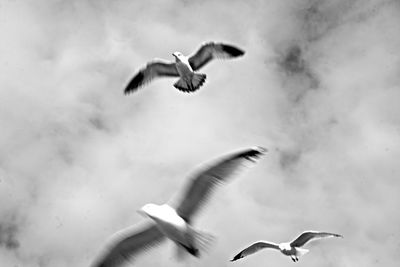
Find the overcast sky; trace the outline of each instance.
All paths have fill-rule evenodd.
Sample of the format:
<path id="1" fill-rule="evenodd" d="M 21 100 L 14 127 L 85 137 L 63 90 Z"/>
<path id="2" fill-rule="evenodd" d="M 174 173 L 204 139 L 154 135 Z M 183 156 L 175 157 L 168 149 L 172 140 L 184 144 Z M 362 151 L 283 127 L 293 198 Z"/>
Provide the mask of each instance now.
<path id="1" fill-rule="evenodd" d="M 138 258 L 134 264 L 140 266 L 294 266 L 290 259 L 272 251 L 265 251 L 234 263 L 227 262 L 241 249 L 255 240 L 288 241 L 304 230 L 312 229 L 342 233 L 345 239 L 332 239 L 310 244 L 311 252 L 299 260 L 298 266 L 397 266 L 400 259 L 400 163 L 400 1 L 337 0 L 333 1 L 197 1 L 114 1 L 0 0 L 0 260 L 2 266 L 41 267 L 88 266 L 111 234 L 127 226 L 146 221 L 135 211 L 147 202 L 162 203 L 181 190 L 192 170 L 201 163 L 242 147 L 262 145 L 270 151 L 257 166 L 218 190 L 194 225 L 217 236 L 216 242 L 205 257 L 176 262 L 174 246 L 168 242 Z M 201 69 L 207 76 L 207 82 L 195 94 L 184 94 L 173 87 L 174 79 L 159 79 L 132 95 L 124 96 L 123 89 L 136 70 L 153 58 L 173 59 L 171 53 L 177 51 L 188 55 L 203 42 L 211 40 L 233 43 L 247 51 L 244 57 L 229 61 L 215 61 Z"/>

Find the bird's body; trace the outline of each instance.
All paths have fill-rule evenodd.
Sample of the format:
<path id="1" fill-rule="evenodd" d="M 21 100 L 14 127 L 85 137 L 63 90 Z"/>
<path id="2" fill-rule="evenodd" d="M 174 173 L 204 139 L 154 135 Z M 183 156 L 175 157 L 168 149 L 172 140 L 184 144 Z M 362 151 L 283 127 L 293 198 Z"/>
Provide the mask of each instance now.
<path id="1" fill-rule="evenodd" d="M 199 250 L 195 241 L 195 236 L 191 226 L 180 216 L 177 213 L 175 209 L 166 204 L 161 205 L 151 204 L 147 204 L 140 210 L 145 214 L 154 221 L 156 225 L 163 234 L 168 238 L 184 248 L 192 255 L 196 256 Z"/>
<path id="2" fill-rule="evenodd" d="M 204 82 L 207 76 L 204 74 L 195 73 L 190 65 L 188 57 L 184 56 L 181 52 L 176 52 L 172 54 L 175 58 L 175 64 L 177 71 L 179 74 L 180 78 L 174 85 L 174 87 L 184 92 L 192 92 L 198 89 Z"/>
<path id="3" fill-rule="evenodd" d="M 212 240 L 212 236 L 206 233 L 196 230 L 191 223 L 193 218 L 207 198 L 215 186 L 231 178 L 240 170 L 247 165 L 247 162 L 254 163 L 266 150 L 260 147 L 255 147 L 231 154 L 215 163 L 208 166 L 198 172 L 185 190 L 178 202 L 174 205 L 166 204 L 161 205 L 151 204 L 144 205 L 138 212 L 143 215 L 151 219 L 153 223 L 140 230 L 131 227 L 119 232 L 106 250 L 100 256 L 92 266 L 95 267 L 116 267 L 121 266 L 124 262 L 140 253 L 140 252 L 165 240 L 169 239 L 192 255 L 199 257 L 201 252 L 208 244 Z"/>
<path id="4" fill-rule="evenodd" d="M 340 235 L 331 233 L 323 232 L 310 231 L 306 231 L 299 235 L 296 239 L 291 242 L 283 242 L 279 244 L 267 241 L 259 241 L 251 245 L 237 254 L 231 261 L 235 261 L 252 254 L 257 252 L 262 249 L 266 248 L 270 248 L 278 250 L 284 255 L 289 256 L 295 262 L 299 261 L 299 257 L 310 251 L 301 247 L 311 240 L 320 238 L 335 237 L 343 237 Z"/>
<path id="5" fill-rule="evenodd" d="M 285 242 L 279 244 L 278 247 L 281 253 L 285 255 L 286 256 L 290 256 L 294 262 L 298 261 L 298 257 L 299 257 L 307 253 L 308 251 L 307 249 L 303 249 L 299 247 L 294 247 L 290 245 L 290 243 Z"/>
<path id="6" fill-rule="evenodd" d="M 181 52 L 176 52 L 172 54 L 175 58 L 175 62 L 170 62 L 158 60 L 150 62 L 133 77 L 125 89 L 125 94 L 127 94 L 135 91 L 140 87 L 158 77 L 177 77 L 181 78 L 174 84 L 174 87 L 183 92 L 191 92 L 195 91 L 201 87 L 205 81 L 207 75 L 198 73 L 195 72 L 214 58 L 232 58 L 242 56 L 244 51 L 233 46 L 221 43 L 215 43 L 211 42 L 202 45 L 192 56 L 184 56 Z"/>
<path id="7" fill-rule="evenodd" d="M 290 243 L 283 242 L 285 243 L 280 243 L 278 246 L 279 250 L 285 255 L 287 256 L 296 255 L 296 249 L 295 247 L 291 247 L 290 244 Z"/>
<path id="8" fill-rule="evenodd" d="M 145 215 L 146 215 L 155 222 L 160 231 L 165 235 L 172 240 L 179 242 L 184 242 L 184 235 L 188 232 L 187 230 L 188 226 L 184 219 L 179 216 L 173 208 L 166 204 L 162 205 L 151 204 L 147 204 L 141 209 Z"/>
<path id="9" fill-rule="evenodd" d="M 179 52 L 176 52 L 172 54 L 175 56 L 175 64 L 180 77 L 183 78 L 190 77 L 192 74 L 193 76 L 193 70 L 189 63 L 188 58 L 184 56 Z"/>

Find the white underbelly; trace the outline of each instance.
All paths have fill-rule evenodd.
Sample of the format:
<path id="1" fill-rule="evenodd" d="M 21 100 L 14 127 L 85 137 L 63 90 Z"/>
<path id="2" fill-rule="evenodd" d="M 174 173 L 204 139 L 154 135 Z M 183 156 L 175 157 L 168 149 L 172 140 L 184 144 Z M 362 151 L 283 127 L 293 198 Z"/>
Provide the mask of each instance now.
<path id="1" fill-rule="evenodd" d="M 178 243 L 181 243 L 186 244 L 187 242 L 186 243 L 187 236 L 189 232 L 189 226 L 175 211 L 169 210 L 164 214 L 163 215 L 165 216 L 160 216 L 157 218 L 153 218 L 161 232 L 167 236 L 170 239 Z"/>
<path id="2" fill-rule="evenodd" d="M 191 69 L 190 65 L 186 64 L 182 62 L 177 62 L 176 65 L 177 70 L 180 76 L 180 77 L 189 79 L 192 75 L 193 74 L 193 70 Z"/>
<path id="3" fill-rule="evenodd" d="M 182 225 L 172 224 L 168 222 L 165 222 L 161 221 L 157 223 L 160 229 L 166 236 L 172 240 L 180 243 L 184 243 L 185 237 L 187 230 L 187 229 L 186 225 Z"/>
<path id="4" fill-rule="evenodd" d="M 296 249 L 290 246 L 290 244 L 286 243 L 281 243 L 279 246 L 280 251 L 285 255 L 289 256 L 294 255 L 296 255 Z"/>

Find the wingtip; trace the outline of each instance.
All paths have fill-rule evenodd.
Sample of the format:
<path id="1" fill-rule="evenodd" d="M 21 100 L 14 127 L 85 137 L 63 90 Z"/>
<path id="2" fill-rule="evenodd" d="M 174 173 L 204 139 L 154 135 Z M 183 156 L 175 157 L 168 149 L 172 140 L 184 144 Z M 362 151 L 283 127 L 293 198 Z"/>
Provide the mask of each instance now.
<path id="1" fill-rule="evenodd" d="M 244 56 L 245 55 L 245 51 L 239 48 L 237 48 L 238 50 L 238 56 L 237 54 L 238 58 L 240 56 Z"/>
<path id="2" fill-rule="evenodd" d="M 254 146 L 244 151 L 237 155 L 237 157 L 243 157 L 253 162 L 255 162 L 261 158 L 267 151 L 267 149 L 263 147 L 259 146 Z"/>
<path id="3" fill-rule="evenodd" d="M 237 47 L 231 45 L 223 44 L 222 44 L 224 51 L 225 51 L 233 57 L 239 57 L 244 55 L 245 53 L 245 51 Z"/>
<path id="4" fill-rule="evenodd" d="M 139 86 L 135 87 L 132 87 L 130 83 L 125 89 L 124 91 L 124 95 L 129 95 L 133 93 L 138 90 Z"/>
<path id="5" fill-rule="evenodd" d="M 139 71 L 131 80 L 126 87 L 124 91 L 124 94 L 127 95 L 135 91 L 141 86 L 143 85 L 144 77 L 143 71 Z"/>
<path id="6" fill-rule="evenodd" d="M 229 261 L 232 262 L 236 261 L 242 258 L 241 254 L 239 254 L 235 256 Z"/>
<path id="7" fill-rule="evenodd" d="M 268 149 L 261 146 L 256 146 L 252 148 L 254 149 L 252 150 L 254 150 L 262 154 L 264 154 L 268 152 Z"/>

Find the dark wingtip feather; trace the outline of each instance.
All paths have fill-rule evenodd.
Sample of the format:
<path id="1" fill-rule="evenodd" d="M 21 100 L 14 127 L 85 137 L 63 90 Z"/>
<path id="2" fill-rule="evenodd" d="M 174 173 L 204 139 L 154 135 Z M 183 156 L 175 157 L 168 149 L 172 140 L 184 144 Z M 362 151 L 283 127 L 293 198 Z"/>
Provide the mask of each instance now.
<path id="1" fill-rule="evenodd" d="M 141 71 L 136 75 L 135 75 L 126 87 L 124 91 L 125 96 L 126 95 L 135 91 L 139 88 L 138 87 L 142 85 L 144 79 L 144 75 L 142 71 Z"/>
<path id="2" fill-rule="evenodd" d="M 256 146 L 256 147 L 251 148 L 245 151 L 244 151 L 237 156 L 239 157 L 258 157 L 266 153 L 267 151 L 267 149 L 263 147 L 260 146 Z"/>
<path id="3" fill-rule="evenodd" d="M 234 258 L 230 260 L 232 262 L 238 260 L 242 258 L 241 253 L 240 253 L 235 256 L 234 257 Z"/>
<path id="4" fill-rule="evenodd" d="M 236 57 L 243 56 L 245 52 L 241 49 L 230 45 L 222 44 L 222 46 L 223 50 L 229 54 L 233 57 Z"/>
<path id="5" fill-rule="evenodd" d="M 269 151 L 268 150 L 268 149 L 265 148 L 261 146 L 256 146 L 252 148 L 252 150 L 257 152 L 259 154 L 264 154 Z"/>
<path id="6" fill-rule="evenodd" d="M 250 161 L 255 162 L 259 159 L 260 159 L 262 155 L 264 155 L 267 151 L 267 149 L 263 147 L 259 146 L 255 146 L 257 147 L 250 148 L 244 151 L 240 152 L 236 155 L 235 154 L 234 158 L 244 158 Z"/>

